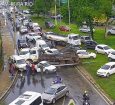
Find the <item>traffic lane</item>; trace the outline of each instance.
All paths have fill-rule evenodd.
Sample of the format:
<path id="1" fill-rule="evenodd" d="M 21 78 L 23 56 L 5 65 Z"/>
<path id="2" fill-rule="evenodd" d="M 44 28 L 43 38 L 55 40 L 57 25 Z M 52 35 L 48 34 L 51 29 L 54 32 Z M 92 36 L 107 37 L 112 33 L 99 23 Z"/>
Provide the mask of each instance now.
<path id="1" fill-rule="evenodd" d="M 73 97 L 76 102 L 80 105 L 82 105 L 83 101 L 82 97 L 85 90 L 87 90 L 89 94 L 90 98 L 89 102 L 90 102 L 91 105 L 108 105 L 103 99 L 92 87 L 81 75 L 79 75 L 78 71 L 73 67 L 74 68 L 65 67 L 67 68 L 62 68 L 58 70 L 58 73 L 62 78 L 64 82 L 68 87 L 70 91 L 71 96 Z"/>
<path id="2" fill-rule="evenodd" d="M 23 93 L 23 92 L 28 91 L 33 91 L 43 93 L 45 89 L 47 89 L 49 87 L 56 76 L 56 73 L 46 74 L 44 72 L 43 79 L 41 82 L 41 77 L 40 73 L 36 73 L 33 77 L 32 74 L 30 77 L 26 76 L 26 73 L 24 77 L 26 78 L 24 79 L 18 78 L 18 79 L 15 85 L 12 87 L 10 92 L 6 98 L 4 102 L 7 104 L 5 105 L 7 105 L 17 98 L 17 97 Z"/>

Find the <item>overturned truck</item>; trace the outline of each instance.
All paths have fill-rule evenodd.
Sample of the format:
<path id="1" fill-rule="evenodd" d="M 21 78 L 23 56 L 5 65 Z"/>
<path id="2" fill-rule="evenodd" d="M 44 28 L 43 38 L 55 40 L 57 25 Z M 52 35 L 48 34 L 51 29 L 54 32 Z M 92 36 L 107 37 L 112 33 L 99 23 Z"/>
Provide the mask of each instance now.
<path id="1" fill-rule="evenodd" d="M 48 61 L 52 64 L 62 66 L 64 66 L 69 65 L 67 66 L 78 65 L 80 62 L 80 60 L 78 56 L 74 50 L 70 49 L 63 49 L 59 51 L 63 54 L 58 55 L 60 54 L 56 55 L 53 55 L 43 54 L 39 57 L 39 61 L 44 61 L 42 60 Z"/>

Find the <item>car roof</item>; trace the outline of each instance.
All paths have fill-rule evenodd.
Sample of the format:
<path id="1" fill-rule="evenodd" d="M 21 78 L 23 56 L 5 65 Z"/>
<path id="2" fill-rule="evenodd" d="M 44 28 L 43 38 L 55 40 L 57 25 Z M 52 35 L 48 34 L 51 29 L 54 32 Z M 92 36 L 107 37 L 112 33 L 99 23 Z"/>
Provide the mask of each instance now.
<path id="1" fill-rule="evenodd" d="M 110 66 L 115 65 L 115 62 L 109 62 L 104 65 L 112 65 Z"/>
<path id="2" fill-rule="evenodd" d="M 62 86 L 65 86 L 65 84 L 61 83 L 57 84 L 55 84 L 50 87 L 52 88 L 56 88 L 56 89 Z"/>
<path id="3" fill-rule="evenodd" d="M 31 49 L 29 48 L 25 48 L 21 49 L 21 51 L 29 51 Z"/>
<path id="4" fill-rule="evenodd" d="M 23 59 L 23 58 L 17 55 L 13 55 L 10 57 L 16 59 L 14 60 L 19 60 Z"/>
<path id="5" fill-rule="evenodd" d="M 43 63 L 48 63 L 48 61 L 42 61 L 38 63 L 45 64 Z"/>
<path id="6" fill-rule="evenodd" d="M 58 49 L 54 48 L 48 50 L 52 51 L 58 51 Z"/>

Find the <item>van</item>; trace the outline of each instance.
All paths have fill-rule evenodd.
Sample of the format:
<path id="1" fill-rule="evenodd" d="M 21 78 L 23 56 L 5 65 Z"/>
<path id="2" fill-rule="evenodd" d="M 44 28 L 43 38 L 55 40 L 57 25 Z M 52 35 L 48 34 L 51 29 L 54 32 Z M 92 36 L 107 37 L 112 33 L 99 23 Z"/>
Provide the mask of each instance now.
<path id="1" fill-rule="evenodd" d="M 36 43 L 36 47 L 40 50 L 44 51 L 50 49 L 50 48 L 44 40 L 37 40 Z"/>
<path id="2" fill-rule="evenodd" d="M 41 97 L 41 93 L 39 93 L 31 91 L 27 91 L 25 92 L 12 102 L 8 105 L 43 105 L 43 102 Z"/>

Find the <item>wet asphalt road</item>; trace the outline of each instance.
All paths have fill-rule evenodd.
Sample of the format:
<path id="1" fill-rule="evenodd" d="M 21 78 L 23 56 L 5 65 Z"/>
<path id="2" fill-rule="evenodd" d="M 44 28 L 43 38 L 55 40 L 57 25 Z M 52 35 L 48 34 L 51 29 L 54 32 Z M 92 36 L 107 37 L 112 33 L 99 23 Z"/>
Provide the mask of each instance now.
<path id="1" fill-rule="evenodd" d="M 88 90 L 90 97 L 90 104 L 93 105 L 108 105 L 105 102 L 96 92 L 79 74 L 75 68 L 66 68 L 68 67 L 64 68 L 58 69 L 57 73 L 62 77 L 63 81 L 68 87 L 70 91 L 70 97 L 71 97 L 76 101 L 77 105 L 82 105 L 83 100 L 82 99 L 82 95 L 84 91 L 84 90 Z M 29 91 L 34 91 L 42 93 L 46 88 L 50 86 L 56 75 L 56 73 L 50 74 L 44 74 L 43 79 L 43 81 L 41 81 L 41 77 L 40 73 L 38 73 L 34 76 L 32 76 L 29 78 L 28 79 L 25 73 L 25 80 L 21 80 L 19 77 L 14 87 L 12 88 L 10 93 L 5 100 L 5 104 L 7 105 L 19 96 L 19 95 L 28 90 L 28 91 L 31 90 Z M 63 103 L 63 99 L 62 99 L 58 101 L 57 101 L 56 105 L 63 105 L 59 102 Z M 67 105 L 66 101 L 65 104 L 66 105 Z"/>

